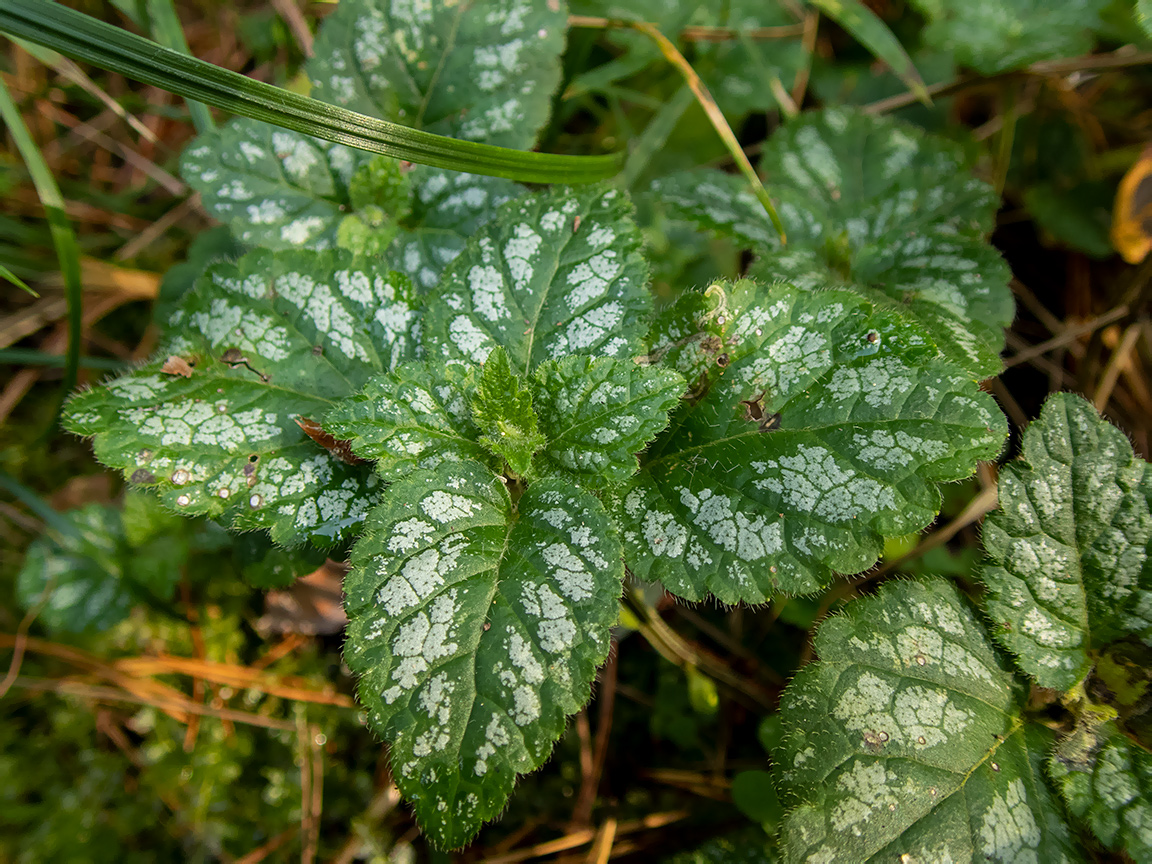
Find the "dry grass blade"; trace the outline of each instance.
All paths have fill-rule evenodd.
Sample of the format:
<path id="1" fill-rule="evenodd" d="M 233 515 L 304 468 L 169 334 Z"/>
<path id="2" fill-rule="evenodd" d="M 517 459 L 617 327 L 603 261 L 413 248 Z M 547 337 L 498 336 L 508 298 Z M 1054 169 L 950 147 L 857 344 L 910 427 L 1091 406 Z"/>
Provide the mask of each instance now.
<path id="1" fill-rule="evenodd" d="M 4 678 L 0 683 L 0 700 L 5 696 L 17 678 L 24 659 L 28 636 L 28 631 L 36 618 L 49 602 L 55 587 L 55 575 L 46 584 L 38 601 L 28 611 L 18 625 L 13 644 L 13 655 L 7 672 Z"/>
<path id="2" fill-rule="evenodd" d="M 964 75 L 950 81 L 939 83 L 926 88 L 927 95 L 933 99 L 953 95 L 972 86 L 982 86 L 987 83 L 1013 77 L 1029 76 L 1059 76 L 1081 71 L 1113 69 L 1152 64 L 1152 51 L 1136 52 L 1119 50 L 1111 54 L 1093 54 L 1036 63 L 1024 69 L 1004 72 L 988 76 Z M 866 112 L 878 114 L 891 112 L 908 106 L 920 101 L 918 95 L 911 91 L 871 102 L 862 109 Z"/>
<path id="3" fill-rule="evenodd" d="M 213 717 L 219 720 L 291 732 L 295 728 L 290 722 L 242 711 L 204 706 L 184 697 L 165 699 L 152 696 L 141 696 L 125 690 L 66 679 L 33 679 L 17 677 L 14 687 L 42 692 L 52 692 L 105 702 L 139 704 L 156 708 L 181 723 L 186 723 L 190 714 Z"/>
<path id="4" fill-rule="evenodd" d="M 297 834 L 298 829 L 293 827 L 277 835 L 267 842 L 241 857 L 234 860 L 231 864 L 259 864 Z"/>
<path id="5" fill-rule="evenodd" d="M 600 827 L 594 842 L 586 860 L 588 864 L 605 864 L 610 859 L 617 828 L 617 821 L 615 817 L 608 817 Z"/>
<path id="6" fill-rule="evenodd" d="M 703 81 L 676 46 L 654 25 L 646 22 L 621 21 L 614 23 L 618 26 L 631 28 L 643 33 L 653 40 L 666 60 L 676 67 L 693 93 L 742 174 L 748 182 L 757 198 L 763 206 L 779 236 L 782 244 L 786 244 L 786 231 L 768 193 L 720 109 Z"/>
<path id="7" fill-rule="evenodd" d="M 593 842 L 599 832 L 595 829 L 583 829 L 554 840 L 540 843 L 530 847 L 505 854 L 485 857 L 485 864 L 512 864 L 578 848 Z M 614 836 L 621 836 L 639 831 L 661 828 L 687 818 L 691 815 L 686 809 L 652 814 L 641 819 L 618 823 Z"/>
<path id="8" fill-rule="evenodd" d="M 678 36 L 686 41 L 719 42 L 734 40 L 742 37 L 754 40 L 786 39 L 804 35 L 806 24 L 799 24 L 741 29 L 717 26 L 693 26 L 685 27 Z M 570 15 L 568 19 L 568 26 L 576 28 L 605 29 L 622 25 L 617 20 L 598 16 Z"/>
<path id="9" fill-rule="evenodd" d="M 1098 411 L 1103 411 L 1110 399 L 1120 374 L 1130 363 L 1132 352 L 1143 330 L 1144 322 L 1135 322 L 1126 329 L 1118 345 L 1113 352 L 1102 374 L 1093 399 L 1094 404 Z"/>
<path id="10" fill-rule="evenodd" d="M 292 34 L 298 46 L 305 57 L 310 58 L 314 56 L 313 43 L 313 36 L 304 16 L 294 0 L 271 0 L 271 4 L 279 16 L 284 20 Z"/>
<path id="11" fill-rule="evenodd" d="M 328 688 L 321 690 L 313 689 L 306 680 L 291 676 L 282 677 L 237 665 L 182 657 L 160 656 L 129 658 L 115 661 L 114 666 L 125 673 L 139 677 L 163 674 L 183 674 L 214 683 L 241 689 L 255 689 L 266 694 L 296 701 L 330 705 L 349 708 L 356 707 L 352 698 L 335 692 Z"/>
<path id="12" fill-rule="evenodd" d="M 1019 352 L 1005 360 L 1005 367 L 1007 368 L 1036 359 L 1054 349 L 1072 344 L 1079 338 L 1103 327 L 1129 314 L 1129 307 L 1125 304 L 1112 309 L 1108 312 L 1080 324 L 1070 326 L 1057 336 Z"/>
<path id="13" fill-rule="evenodd" d="M 39 61 L 52 68 L 62 77 L 84 90 L 103 104 L 109 110 L 125 122 L 143 139 L 154 145 L 160 144 L 160 140 L 152 130 L 136 117 L 128 112 L 112 97 L 100 87 L 73 61 L 54 51 L 17 38 L 13 39 L 20 47 Z"/>

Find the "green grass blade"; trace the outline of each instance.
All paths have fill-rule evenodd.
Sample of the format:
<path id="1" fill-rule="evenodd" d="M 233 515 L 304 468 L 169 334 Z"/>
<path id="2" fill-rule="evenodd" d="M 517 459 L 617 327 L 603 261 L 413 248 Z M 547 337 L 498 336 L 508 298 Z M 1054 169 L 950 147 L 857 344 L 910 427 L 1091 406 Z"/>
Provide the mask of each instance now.
<path id="1" fill-rule="evenodd" d="M 63 198 L 52 174 L 30 134 L 6 86 L 0 80 L 0 118 L 7 127 L 27 167 L 41 203 L 44 207 L 63 279 L 68 311 L 68 339 L 64 372 L 59 402 L 53 424 L 68 393 L 76 386 L 80 353 L 82 321 L 82 297 L 80 251 L 74 231 L 65 213 Z"/>
<path id="2" fill-rule="evenodd" d="M 695 95 L 686 83 L 659 109 L 643 132 L 636 140 L 621 175 L 621 182 L 625 188 L 631 188 L 636 182 L 652 157 L 665 146 L 667 140 L 686 111 L 695 100 Z"/>
<path id="3" fill-rule="evenodd" d="M 7 267 L 0 263 L 0 277 L 10 282 L 23 290 L 32 296 L 37 298 L 41 296 L 21 279 Z"/>
<path id="4" fill-rule="evenodd" d="M 184 32 L 172 0 L 147 0 L 147 11 L 153 37 L 158 43 L 171 50 L 187 55 L 191 54 Z M 195 100 L 185 99 L 193 125 L 199 134 L 215 128 L 215 123 L 207 105 Z"/>
<path id="5" fill-rule="evenodd" d="M 621 168 L 623 153 L 599 156 L 569 156 L 520 151 L 436 135 L 336 107 L 246 77 L 171 50 L 122 29 L 47 0 L 5 0 L 0 5 L 0 31 L 32 41 L 110 71 L 237 114 L 349 146 L 436 167 L 538 183 L 586 183 L 610 177 Z"/>
<path id="6" fill-rule="evenodd" d="M 809 4 L 834 21 L 863 45 L 878 59 L 888 65 L 922 103 L 930 105 L 931 99 L 913 62 L 886 24 L 870 9 L 858 0 L 808 0 Z"/>
<path id="7" fill-rule="evenodd" d="M 67 355 L 52 354 L 32 349 L 0 349 L 0 364 L 25 365 L 60 367 L 65 366 L 67 362 Z M 132 365 L 125 361 L 112 358 L 81 356 L 79 360 L 79 367 L 104 371 L 121 371 Z"/>
<path id="8" fill-rule="evenodd" d="M 22 504 L 45 524 L 48 528 L 54 530 L 60 537 L 75 536 L 78 532 L 74 524 L 51 507 L 52 506 L 34 491 L 21 483 L 6 472 L 0 469 L 0 489 L 6 492 Z"/>

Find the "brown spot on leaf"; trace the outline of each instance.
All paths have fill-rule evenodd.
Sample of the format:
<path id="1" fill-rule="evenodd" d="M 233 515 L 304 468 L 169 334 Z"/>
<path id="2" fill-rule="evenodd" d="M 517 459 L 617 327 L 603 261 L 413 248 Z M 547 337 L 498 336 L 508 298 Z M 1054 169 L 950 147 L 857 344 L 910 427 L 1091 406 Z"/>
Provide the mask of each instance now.
<path id="1" fill-rule="evenodd" d="M 364 464 L 366 460 L 361 459 L 353 453 L 350 440 L 339 440 L 324 430 L 320 424 L 308 418 L 299 417 L 294 420 L 305 434 L 339 460 L 350 465 Z"/>
<path id="2" fill-rule="evenodd" d="M 714 354 L 720 351 L 723 346 L 722 340 L 718 336 L 712 335 L 702 338 L 700 345 L 702 351 L 710 354 Z"/>
<path id="3" fill-rule="evenodd" d="M 189 378 L 193 376 L 193 364 L 184 358 L 174 355 L 170 355 L 164 363 L 161 369 L 161 373 Z"/>
<path id="4" fill-rule="evenodd" d="M 271 377 L 260 372 L 253 367 L 245 356 L 237 348 L 230 348 L 223 353 L 220 358 L 221 362 L 233 366 L 242 366 L 258 376 L 263 382 L 267 383 Z"/>
<path id="5" fill-rule="evenodd" d="M 139 485 L 144 485 L 157 482 L 157 478 L 149 471 L 143 468 L 139 468 L 130 475 L 130 482 Z"/>

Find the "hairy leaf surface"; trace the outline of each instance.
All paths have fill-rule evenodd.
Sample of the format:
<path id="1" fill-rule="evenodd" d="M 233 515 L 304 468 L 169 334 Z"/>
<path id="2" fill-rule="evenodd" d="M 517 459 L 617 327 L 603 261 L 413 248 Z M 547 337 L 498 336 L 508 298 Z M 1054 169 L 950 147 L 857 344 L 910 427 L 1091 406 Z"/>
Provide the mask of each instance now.
<path id="1" fill-rule="evenodd" d="M 464 249 L 468 239 L 493 218 L 501 205 L 524 194 L 524 187 L 507 180 L 420 166 L 411 170 L 412 195 L 409 205 L 411 212 L 392 244 L 389 260 L 392 266 L 409 275 L 421 289 L 430 290 L 436 287 L 446 266 Z"/>
<path id="2" fill-rule="evenodd" d="M 929 20 L 923 35 L 926 44 L 954 54 L 958 62 L 986 75 L 1019 68 L 1034 62 L 1084 54 L 1093 49 L 1093 30 L 1100 25 L 1100 14 L 1108 4 L 1107 0 L 1065 0 L 1059 3 L 1038 3 L 1033 0 L 975 0 L 971 2 L 945 2 L 941 0 L 913 0 L 912 4 Z"/>
<path id="3" fill-rule="evenodd" d="M 530 473 L 533 454 L 543 446 L 545 439 L 538 429 L 538 420 L 532 404 L 532 390 L 511 369 L 506 351 L 499 346 L 489 354 L 480 373 L 472 403 L 473 419 L 482 431 L 481 442 L 489 451 L 504 461 L 515 476 L 524 477 Z"/>
<path id="4" fill-rule="evenodd" d="M 626 480 L 637 471 L 637 455 L 667 424 L 667 414 L 678 402 L 683 393 L 684 380 L 674 371 L 657 367 L 640 366 L 630 359 L 597 358 L 574 356 L 557 361 L 545 361 L 536 370 L 536 407 L 548 444 L 539 457 L 542 464 L 575 475 L 587 488 L 598 488 Z"/>
<path id="5" fill-rule="evenodd" d="M 371 379 L 362 391 L 340 402 L 326 417 L 323 427 L 338 439 L 349 440 L 357 457 L 376 461 L 377 471 L 387 479 L 397 479 L 418 468 L 431 468 L 444 459 L 486 459 L 485 449 L 479 444 L 480 431 L 472 418 L 471 399 L 476 385 L 473 368 L 425 361 L 411 361 L 386 374 Z"/>
<path id="6" fill-rule="evenodd" d="M 777 774 L 787 792 L 801 802 L 786 819 L 783 836 L 786 861 L 856 864 L 901 861 L 1079 862 L 1058 802 L 1047 789 L 1042 768 L 1052 737 L 1044 727 L 1021 721 L 1022 691 L 1013 685 L 1011 673 L 999 660 L 976 617 L 949 583 L 936 580 L 888 583 L 875 596 L 859 600 L 821 626 L 814 646 L 821 662 L 805 667 L 786 690 L 780 707 L 787 731 L 777 759 Z"/>
<path id="7" fill-rule="evenodd" d="M 658 181 L 653 187 L 674 215 L 733 238 L 759 254 L 750 274 L 766 279 L 784 279 L 802 287 L 852 286 L 876 302 L 902 309 L 928 330 L 946 357 L 982 377 L 999 372 L 1004 329 L 1011 321 L 1015 307 L 1007 286 L 1009 271 L 997 252 L 985 241 L 998 200 L 991 187 L 970 175 L 958 147 L 888 119 L 837 109 L 806 114 L 780 129 L 769 139 L 760 163 L 788 232 L 788 246 L 782 249 L 764 210 L 739 177 L 715 171 L 678 174 Z"/>
<path id="8" fill-rule="evenodd" d="M 639 578 L 659 580 L 676 595 L 696 601 L 711 593 L 724 602 L 763 602 L 775 592 L 807 593 L 828 584 L 834 572 L 857 572 L 876 562 L 885 536 L 902 536 L 926 526 L 940 509 L 940 497 L 935 483 L 971 475 L 978 459 L 995 457 L 1007 433 L 1003 416 L 966 373 L 942 360 L 922 331 L 849 291 L 804 292 L 785 284 L 764 287 L 746 279 L 733 285 L 718 283 L 703 294 L 690 293 L 659 318 L 652 334 L 653 355 L 685 376 L 690 391 L 666 433 L 649 449 L 642 472 L 626 487 L 612 492 L 612 508 L 623 528 L 629 565 Z"/>
<path id="9" fill-rule="evenodd" d="M 339 225 L 349 205 L 349 184 L 355 171 L 376 157 L 368 153 L 248 119 L 235 119 L 222 128 L 204 133 L 183 154 L 180 173 L 200 195 L 207 210 L 230 227 L 239 241 L 272 249 L 310 248 L 323 249 L 335 246 Z"/>
<path id="10" fill-rule="evenodd" d="M 528 150 L 548 117 L 552 94 L 558 84 L 567 23 L 566 3 L 523 0 L 489 0 L 483 3 L 412 3 L 401 0 L 351 0 L 341 3 L 322 28 L 315 43 L 316 56 L 305 67 L 313 85 L 313 97 L 329 103 L 451 137 Z"/>
<path id="11" fill-rule="evenodd" d="M 494 215 L 500 204 L 524 194 L 523 187 L 511 181 L 423 166 L 413 167 L 406 176 L 406 188 L 381 189 L 370 181 L 381 169 L 400 165 L 392 160 L 243 118 L 202 136 L 184 152 L 181 174 L 201 195 L 205 208 L 230 227 L 239 241 L 274 250 L 342 247 L 357 251 L 380 251 L 372 244 L 385 245 L 391 266 L 405 273 L 426 290 L 435 287 L 446 265 L 464 248 L 467 238 Z"/>
<path id="12" fill-rule="evenodd" d="M 366 533 L 352 552 L 353 569 L 345 583 L 350 622 L 347 646 L 348 663 L 363 675 L 359 690 L 372 725 L 389 739 L 394 775 L 400 788 L 413 803 L 423 828 L 436 844 L 458 847 L 503 809 L 517 774 L 533 770 L 547 758 L 569 715 L 586 704 L 596 669 L 607 654 L 624 572 L 614 526 L 595 497 L 565 481 L 550 478 L 530 485 L 514 507 L 502 480 L 478 462 L 459 462 L 411 475 L 390 487 L 387 501 L 370 514 Z"/>
<path id="13" fill-rule="evenodd" d="M 1049 763 L 1049 770 L 1071 814 L 1086 824 L 1097 838 L 1109 849 L 1126 852 L 1134 862 L 1152 860 L 1152 755 L 1133 743 L 1110 721 L 1093 730 L 1090 749 L 1078 753 L 1064 742 L 1053 753 Z"/>
<path id="14" fill-rule="evenodd" d="M 303 434 L 297 419 L 321 420 L 336 399 L 357 392 L 371 376 L 397 365 L 412 353 L 410 329 L 417 320 L 410 281 L 376 263 L 356 260 L 343 253 L 273 253 L 258 251 L 233 264 L 213 264 L 170 321 L 173 333 L 152 362 L 101 387 L 76 395 L 69 404 L 65 422 L 77 434 L 94 436 L 97 459 L 122 471 L 131 482 L 154 487 L 168 507 L 184 513 L 222 517 L 236 529 L 270 529 L 275 542 L 292 545 L 306 540 L 328 545 L 360 523 L 376 497 L 380 480 L 364 467 L 347 465 Z"/>
<path id="15" fill-rule="evenodd" d="M 1134 454 L 1127 436 L 1103 419 L 1089 402 L 1070 394 L 1055 394 L 1045 404 L 1039 419 L 1025 430 L 1022 457 L 1005 466 L 999 480 L 1000 509 L 986 519 L 982 540 L 993 563 L 982 572 L 988 591 L 985 603 L 999 641 L 1016 655 L 1021 668 L 1045 687 L 1067 690 L 1091 669 L 1090 650 L 1132 634 L 1152 644 L 1152 512 L 1152 469 Z"/>
<path id="16" fill-rule="evenodd" d="M 640 354 L 652 302 L 646 287 L 647 267 L 639 252 L 642 237 L 630 217 L 630 205 L 624 195 L 603 185 L 576 190 L 556 190 L 505 205 L 496 220 L 486 226 L 450 266 L 425 315 L 427 354 L 480 365 L 495 346 L 505 347 L 513 370 L 524 375 L 546 359 L 556 359 L 576 353 L 624 357 Z"/>

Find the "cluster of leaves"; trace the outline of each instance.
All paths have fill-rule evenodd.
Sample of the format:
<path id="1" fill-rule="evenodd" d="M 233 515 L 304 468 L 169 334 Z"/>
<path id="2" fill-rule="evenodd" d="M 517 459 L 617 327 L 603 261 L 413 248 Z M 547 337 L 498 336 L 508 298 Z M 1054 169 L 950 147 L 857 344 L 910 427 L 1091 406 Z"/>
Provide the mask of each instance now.
<path id="1" fill-rule="evenodd" d="M 1105 848 L 1126 852 L 1137 862 L 1152 857 L 1152 758 L 1145 747 L 1147 666 L 1118 674 L 1115 656 L 1133 652 L 1146 659 L 1152 640 L 1152 466 L 1135 456 L 1126 437 L 1079 397 L 1059 393 L 1048 400 L 1039 419 L 1025 431 L 1022 456 L 1004 469 L 1000 481 L 1000 509 L 986 521 L 984 541 L 990 561 L 982 568 L 984 621 L 951 584 L 939 578 L 890 583 L 821 626 L 816 646 L 822 660 L 803 669 L 785 693 L 781 708 L 786 734 L 777 754 L 777 777 L 793 809 L 783 827 L 785 861 L 977 860 L 1084 860 L 1076 829 L 1084 825 Z M 1031 682 L 1060 696 L 1069 718 L 1054 734 L 1049 718 L 1028 696 Z M 1012 663 L 995 650 L 996 642 L 1009 652 Z"/>
<path id="2" fill-rule="evenodd" d="M 715 169 L 667 174 L 638 195 L 645 207 L 689 233 L 708 232 L 753 257 L 747 272 L 654 303 L 643 241 L 628 194 L 614 185 L 534 192 L 511 182 L 407 164 L 243 119 L 201 136 L 184 152 L 182 174 L 228 230 L 206 236 L 197 262 L 169 275 L 161 350 L 152 361 L 69 402 L 67 427 L 95 440 L 96 457 L 165 505 L 159 513 L 134 494 L 125 513 L 97 507 L 76 516 L 77 531 L 35 545 L 21 578 L 21 599 L 59 629 L 105 628 L 141 600 L 162 609 L 173 593 L 178 560 L 221 541 L 214 525 L 169 515 L 202 516 L 281 546 L 244 576 L 256 585 L 282 584 L 320 551 L 351 543 L 346 654 L 371 726 L 389 742 L 394 777 L 434 843 L 456 848 L 504 809 L 516 779 L 546 761 L 570 714 L 582 708 L 609 649 L 626 571 L 685 600 L 755 603 L 816 592 L 875 563 L 887 540 L 924 529 L 941 511 L 940 483 L 962 479 L 1002 450 L 1007 423 L 977 382 L 1000 371 L 1005 328 L 1014 316 L 1007 267 L 987 241 L 999 199 L 956 143 L 854 109 L 801 113 L 766 141 L 759 165 L 789 231 L 785 246 L 742 179 Z M 790 812 L 782 831 L 790 860 L 953 860 L 1077 855 L 1063 807 L 1109 846 L 1146 854 L 1150 764 L 1122 713 L 1083 682 L 1103 668 L 1100 651 L 1150 638 L 1148 480 L 1120 434 L 1074 400 L 1054 401 L 1025 443 L 1026 466 L 1004 472 L 1001 514 L 988 523 L 985 610 L 1022 673 L 1065 694 L 1074 722 L 1044 765 L 1055 736 L 1027 710 L 1024 687 L 959 594 L 941 580 L 894 584 L 822 627 L 815 663 L 788 690 L 777 775 Z M 568 11 L 560 1 L 418 5 L 381 0 L 343 0 L 324 24 L 305 70 L 318 99 L 462 139 L 529 149 L 549 122 Z M 1075 2 L 1039 16 L 1017 4 L 918 4 L 927 45 L 988 74 L 1085 47 L 1101 2 Z M 780 83 L 800 74 L 808 56 L 796 27 L 779 45 L 740 39 L 696 46 L 692 60 L 732 117 L 776 107 Z M 741 29 L 803 24 L 795 4 L 628 4 L 581 2 L 573 13 L 654 20 L 670 34 L 692 25 Z M 649 67 L 657 53 L 639 33 L 610 34 L 619 56 L 574 78 L 575 90 L 621 81 Z M 783 811 L 752 771 L 733 794 L 755 821 L 776 823 Z M 734 847 L 721 843 L 692 860 L 733 860 Z"/>
<path id="3" fill-rule="evenodd" d="M 241 241 L 270 247 L 209 268 L 169 321 L 170 333 L 156 361 L 70 402 L 69 427 L 96 440 L 96 455 L 178 511 L 221 518 L 237 529 L 266 528 L 278 544 L 357 538 L 346 588 L 350 624 L 347 651 L 372 723 L 389 739 L 396 779 L 434 840 L 456 847 L 503 808 L 516 776 L 542 764 L 570 714 L 583 705 L 610 642 L 625 566 L 686 599 L 762 602 L 778 592 L 808 593 L 876 561 L 885 537 L 909 534 L 933 520 L 941 505 L 935 482 L 962 478 L 1001 448 L 1005 421 L 974 381 L 992 362 L 1010 312 L 1003 265 L 982 239 L 993 199 L 986 186 L 959 174 L 956 153 L 904 126 L 828 111 L 787 128 L 777 158 L 795 185 L 779 188 L 798 238 L 795 252 L 767 256 L 760 282 L 717 283 L 654 314 L 638 231 L 623 193 L 607 187 L 514 196 L 518 190 L 439 172 L 410 172 L 378 156 L 366 162 L 348 150 L 239 121 L 189 147 L 184 170 Z M 551 85 L 545 29 L 524 16 L 467 10 L 393 28 L 384 9 L 348 3 L 326 25 L 311 75 L 329 99 L 380 109 L 497 143 L 529 143 L 544 115 L 530 110 L 515 137 L 484 108 Z M 676 200 L 769 245 L 765 213 L 739 211 L 747 202 L 726 176 L 683 178 Z M 472 43 L 482 91 L 458 103 L 443 69 L 450 22 L 457 54 Z M 439 71 L 406 93 L 391 67 L 393 53 L 422 50 Z M 832 132 L 883 157 L 878 176 L 826 142 Z M 957 348 L 952 336 L 980 319 L 990 322 Z M 843 269 L 843 289 L 811 291 Z M 850 234 L 832 233 L 848 211 Z M 806 170 L 789 151 L 804 147 Z"/>

